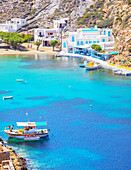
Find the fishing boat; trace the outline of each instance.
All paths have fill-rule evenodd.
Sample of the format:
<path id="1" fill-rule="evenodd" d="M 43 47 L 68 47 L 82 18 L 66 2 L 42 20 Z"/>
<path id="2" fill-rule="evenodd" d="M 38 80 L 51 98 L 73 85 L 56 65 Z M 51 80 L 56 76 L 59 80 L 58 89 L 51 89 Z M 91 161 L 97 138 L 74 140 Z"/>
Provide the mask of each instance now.
<path id="1" fill-rule="evenodd" d="M 98 64 L 94 64 L 94 62 L 89 62 L 89 64 L 85 66 L 85 69 L 88 70 L 94 70 L 98 69 L 99 65 Z"/>
<path id="2" fill-rule="evenodd" d="M 8 99 L 13 99 L 13 96 L 8 96 L 4 97 L 3 95 L 3 100 Z"/>
<path id="3" fill-rule="evenodd" d="M 23 79 L 16 79 L 17 82 L 23 82 Z"/>
<path id="4" fill-rule="evenodd" d="M 87 65 L 87 61 L 84 61 L 84 63 L 79 63 L 79 67 L 85 67 Z"/>
<path id="5" fill-rule="evenodd" d="M 13 130 L 14 125 L 10 126 L 12 127 L 8 126 L 8 129 L 10 130 L 4 130 L 5 132 L 8 136 L 10 138 L 22 139 L 27 140 L 40 140 L 38 139 L 44 137 L 48 136 L 48 132 L 51 130 L 47 130 L 47 128 L 42 128 L 43 125 L 44 126 L 48 127 L 47 126 L 47 122 L 18 122 L 16 123 L 17 125 L 17 129 L 15 130 Z M 24 127 L 23 129 L 19 129 L 19 127 Z M 40 126 L 41 128 L 39 128 Z"/>

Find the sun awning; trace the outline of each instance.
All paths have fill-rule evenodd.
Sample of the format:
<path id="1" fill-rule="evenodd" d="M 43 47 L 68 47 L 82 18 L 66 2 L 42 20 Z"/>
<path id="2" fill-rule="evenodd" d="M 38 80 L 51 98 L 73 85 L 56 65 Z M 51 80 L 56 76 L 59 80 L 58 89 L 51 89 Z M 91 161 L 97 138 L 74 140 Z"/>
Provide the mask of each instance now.
<path id="1" fill-rule="evenodd" d="M 114 52 L 108 52 L 112 55 L 118 55 L 120 51 L 112 51 Z"/>
<path id="2" fill-rule="evenodd" d="M 16 122 L 17 126 L 36 126 L 35 122 L 17 122 L 17 124 Z"/>
<path id="3" fill-rule="evenodd" d="M 18 127 L 19 126 L 46 126 L 48 124 L 47 121 L 45 122 L 18 122 L 16 123 Z"/>
<path id="4" fill-rule="evenodd" d="M 44 126 L 48 124 L 47 121 L 45 122 L 36 122 L 36 126 Z"/>

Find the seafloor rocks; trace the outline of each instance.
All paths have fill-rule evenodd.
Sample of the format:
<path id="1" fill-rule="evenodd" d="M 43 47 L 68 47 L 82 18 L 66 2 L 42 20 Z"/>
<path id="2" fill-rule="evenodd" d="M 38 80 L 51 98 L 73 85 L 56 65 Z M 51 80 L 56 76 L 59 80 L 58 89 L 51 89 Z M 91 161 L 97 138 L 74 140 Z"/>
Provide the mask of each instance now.
<path id="1" fill-rule="evenodd" d="M 26 166 L 24 165 L 27 165 L 26 159 L 21 157 L 16 154 L 15 150 L 12 150 L 12 148 L 8 146 L 7 145 L 7 149 L 9 149 L 10 153 L 10 158 L 13 162 L 13 164 L 16 170 L 27 170 Z"/>

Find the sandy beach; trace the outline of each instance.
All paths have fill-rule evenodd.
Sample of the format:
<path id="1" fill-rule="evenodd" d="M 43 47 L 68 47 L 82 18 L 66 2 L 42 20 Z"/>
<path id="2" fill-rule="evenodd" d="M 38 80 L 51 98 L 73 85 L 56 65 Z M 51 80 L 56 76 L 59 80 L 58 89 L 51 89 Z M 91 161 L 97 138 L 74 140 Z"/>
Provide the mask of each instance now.
<path id="1" fill-rule="evenodd" d="M 26 55 L 27 53 L 27 55 L 40 54 L 44 54 L 48 55 L 46 54 L 53 55 L 58 55 L 59 53 L 59 48 L 55 48 L 55 50 L 54 52 L 52 47 L 46 47 L 40 46 L 38 52 L 37 50 L 37 46 L 32 43 L 23 43 L 22 45 L 25 49 L 25 51 L 16 50 L 12 49 L 8 49 L 8 50 L 4 48 L 5 44 L 3 43 L 1 44 L 0 45 L 0 55 L 11 55 L 15 54 L 19 55 L 18 54 L 22 55 Z"/>

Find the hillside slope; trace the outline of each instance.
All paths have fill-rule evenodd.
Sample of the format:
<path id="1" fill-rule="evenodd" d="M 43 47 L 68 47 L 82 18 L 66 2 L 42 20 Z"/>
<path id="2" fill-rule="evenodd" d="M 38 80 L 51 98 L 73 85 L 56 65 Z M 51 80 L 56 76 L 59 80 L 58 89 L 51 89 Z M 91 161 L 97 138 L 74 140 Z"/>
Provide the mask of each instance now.
<path id="1" fill-rule="evenodd" d="M 129 50 L 131 47 L 131 1 L 129 0 L 118 0 L 120 1 L 112 0 L 94 0 L 94 3 L 86 11 L 83 16 L 83 17 L 78 18 L 77 23 L 76 23 L 78 28 L 81 27 L 86 26 L 86 25 L 91 27 L 92 26 L 96 25 L 101 28 L 112 28 L 113 30 L 114 37 L 116 38 L 116 43 L 115 50 L 121 51 L 122 53 L 122 55 L 127 56 L 129 55 Z"/>
<path id="2" fill-rule="evenodd" d="M 27 29 L 31 28 L 33 26 L 41 27 L 46 28 L 51 26 L 54 19 L 59 19 L 62 17 L 67 17 L 71 20 L 69 26 L 67 30 L 73 31 L 81 27 L 90 27 L 96 25 L 101 28 L 110 27 L 113 29 L 113 33 L 116 39 L 116 43 L 115 50 L 121 51 L 124 56 L 129 55 L 129 50 L 131 47 L 131 38 L 130 34 L 131 24 L 131 0 L 65 0 L 35 0 L 37 1 L 29 0 L 9 0 L 11 1 L 5 0 L 0 0 L 0 22 L 4 22 L 7 19 L 14 17 L 26 18 L 29 25 Z"/>

